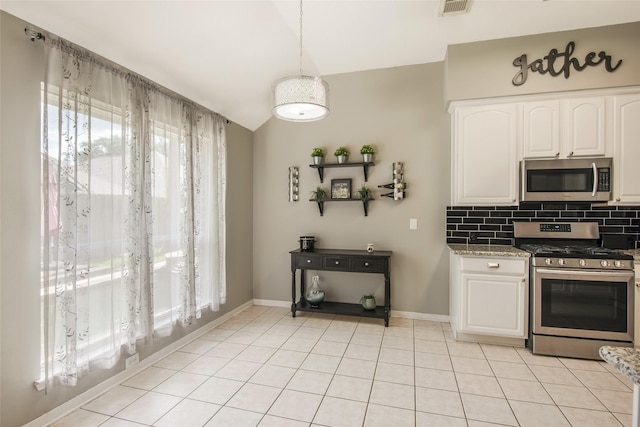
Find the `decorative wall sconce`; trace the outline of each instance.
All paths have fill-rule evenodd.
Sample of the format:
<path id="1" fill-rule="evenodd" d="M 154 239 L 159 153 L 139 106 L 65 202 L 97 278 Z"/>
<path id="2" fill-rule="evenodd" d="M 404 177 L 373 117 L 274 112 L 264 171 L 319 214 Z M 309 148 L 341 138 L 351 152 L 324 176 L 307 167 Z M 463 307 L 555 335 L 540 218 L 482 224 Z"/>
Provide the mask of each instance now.
<path id="1" fill-rule="evenodd" d="M 289 169 L 289 201 L 299 201 L 299 168 L 292 165 Z"/>
<path id="2" fill-rule="evenodd" d="M 393 179 L 393 183 L 377 186 L 380 188 L 386 188 L 394 190 L 388 193 L 382 194 L 381 197 L 387 197 L 392 198 L 395 200 L 400 200 L 404 199 L 406 195 L 405 190 L 407 185 L 404 181 L 403 173 L 403 162 L 394 162 L 392 166 Z"/>

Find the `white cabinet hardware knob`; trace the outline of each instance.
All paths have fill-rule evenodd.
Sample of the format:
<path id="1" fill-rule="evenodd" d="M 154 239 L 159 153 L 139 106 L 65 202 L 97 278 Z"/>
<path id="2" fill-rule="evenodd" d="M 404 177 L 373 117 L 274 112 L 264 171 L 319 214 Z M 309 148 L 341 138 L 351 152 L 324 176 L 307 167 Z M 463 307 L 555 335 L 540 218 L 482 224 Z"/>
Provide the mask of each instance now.
<path id="1" fill-rule="evenodd" d="M 560 155 L 560 152 L 557 152 L 555 156 L 557 159 Z"/>
<path id="2" fill-rule="evenodd" d="M 571 151 L 568 155 L 568 157 L 572 157 L 574 154 L 573 150 L 572 153 Z"/>
<path id="3" fill-rule="evenodd" d="M 616 202 L 620 202 L 621 200 L 622 199 L 618 197 L 617 199 L 616 197 Z"/>
<path id="4" fill-rule="evenodd" d="M 370 265 L 368 264 L 370 263 L 366 262 L 365 261 L 364 266 L 368 267 Z"/>
<path id="5" fill-rule="evenodd" d="M 307 259 L 307 263 L 311 263 L 312 262 L 311 259 Z"/>
<path id="6" fill-rule="evenodd" d="M 640 288 L 640 282 L 638 282 L 634 285 L 639 288 Z"/>
<path id="7" fill-rule="evenodd" d="M 499 268 L 500 264 L 498 263 L 487 263 L 488 268 Z"/>
<path id="8" fill-rule="evenodd" d="M 338 261 L 336 261 L 335 264 L 338 265 L 341 263 Z"/>

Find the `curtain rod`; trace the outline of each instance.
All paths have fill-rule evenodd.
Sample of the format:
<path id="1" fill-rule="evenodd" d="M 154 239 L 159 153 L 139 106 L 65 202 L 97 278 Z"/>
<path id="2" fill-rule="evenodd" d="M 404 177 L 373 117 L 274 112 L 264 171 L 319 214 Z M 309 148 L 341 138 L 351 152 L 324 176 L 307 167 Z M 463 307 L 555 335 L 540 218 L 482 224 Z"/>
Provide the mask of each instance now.
<path id="1" fill-rule="evenodd" d="M 31 41 L 40 40 L 45 40 L 45 36 L 40 32 L 34 29 L 29 27 L 25 27 L 24 32 L 25 30 L 25 34 L 29 37 Z"/>
<path id="2" fill-rule="evenodd" d="M 183 96 L 148 79 L 114 62 L 92 52 L 91 53 L 92 55 L 99 56 L 101 60 L 118 70 L 130 73 L 145 81 L 150 85 L 173 96 L 178 97 L 190 103 L 199 107 L 210 111 L 224 119 L 226 124 L 231 124 L 232 122 L 224 116 L 205 107 L 198 104 L 192 100 Z M 33 43 L 37 40 L 45 41 L 46 39 L 44 34 L 31 27 L 25 27 L 24 31 L 27 36 Z M 82 48 L 75 44 L 67 41 L 83 51 L 90 52 L 86 49 Z"/>

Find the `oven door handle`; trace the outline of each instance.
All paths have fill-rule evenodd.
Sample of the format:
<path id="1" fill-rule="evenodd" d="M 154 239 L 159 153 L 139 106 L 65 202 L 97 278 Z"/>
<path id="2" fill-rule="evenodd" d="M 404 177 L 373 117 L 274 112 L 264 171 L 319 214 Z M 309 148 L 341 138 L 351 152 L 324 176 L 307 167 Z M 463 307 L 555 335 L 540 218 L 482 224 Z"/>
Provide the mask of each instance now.
<path id="1" fill-rule="evenodd" d="M 594 182 L 592 190 L 592 197 L 595 197 L 597 191 L 598 185 L 598 171 L 597 166 L 595 162 L 593 162 L 592 165 L 593 174 L 594 178 L 593 182 Z"/>
<path id="2" fill-rule="evenodd" d="M 582 270 L 571 270 L 559 269 L 555 270 L 538 268 L 534 270 L 536 274 L 564 275 L 598 276 L 619 277 L 625 277 L 629 278 L 634 277 L 633 271 L 618 271 L 600 270 L 596 271 Z"/>

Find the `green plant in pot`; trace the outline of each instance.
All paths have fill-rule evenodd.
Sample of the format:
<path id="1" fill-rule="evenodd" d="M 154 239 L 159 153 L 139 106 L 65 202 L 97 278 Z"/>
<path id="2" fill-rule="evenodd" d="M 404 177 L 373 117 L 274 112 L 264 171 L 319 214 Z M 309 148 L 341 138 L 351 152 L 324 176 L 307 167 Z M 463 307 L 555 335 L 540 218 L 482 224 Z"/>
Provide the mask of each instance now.
<path id="1" fill-rule="evenodd" d="M 367 187 L 363 184 L 356 192 L 357 195 L 359 199 L 360 199 L 364 202 L 369 200 L 373 200 L 374 196 L 373 195 L 373 191 L 371 188 Z"/>
<path id="2" fill-rule="evenodd" d="M 321 201 L 325 199 L 326 195 L 326 190 L 319 186 L 316 189 L 311 192 L 311 200 L 314 201 Z"/>
<path id="3" fill-rule="evenodd" d="M 315 147 L 317 148 L 313 148 L 311 155 L 312 158 L 315 165 L 320 165 L 323 163 L 325 154 L 324 150 L 321 148 Z"/>
<path id="4" fill-rule="evenodd" d="M 375 310 L 376 306 L 376 302 L 375 297 L 373 294 L 366 294 L 361 297 L 360 302 L 365 310 Z"/>
<path id="5" fill-rule="evenodd" d="M 337 158 L 337 162 L 341 164 L 347 162 L 350 152 L 347 147 L 341 146 L 335 150 L 334 154 Z"/>
<path id="6" fill-rule="evenodd" d="M 368 163 L 373 162 L 373 157 L 376 153 L 374 148 L 372 145 L 366 144 L 361 147 L 360 152 L 362 154 L 363 158 L 363 162 Z"/>

